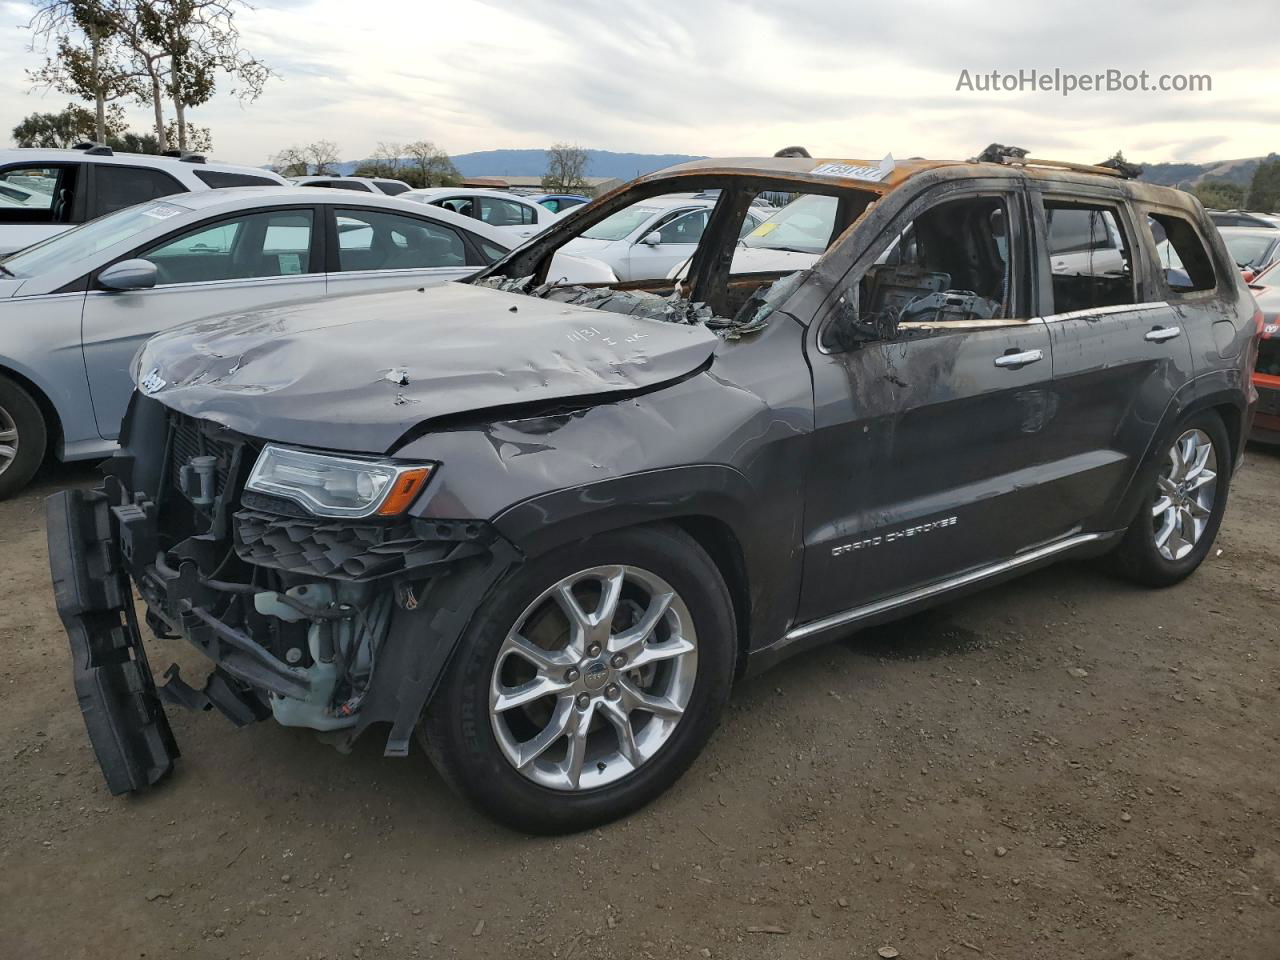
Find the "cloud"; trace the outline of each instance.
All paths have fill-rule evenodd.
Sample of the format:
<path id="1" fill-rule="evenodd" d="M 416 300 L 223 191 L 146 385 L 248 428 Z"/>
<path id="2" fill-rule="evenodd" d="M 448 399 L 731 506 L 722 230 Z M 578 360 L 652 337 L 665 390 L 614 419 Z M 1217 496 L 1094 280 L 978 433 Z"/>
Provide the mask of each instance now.
<path id="1" fill-rule="evenodd" d="M 257 103 L 245 106 L 224 95 L 193 112 L 194 122 L 212 127 L 219 157 L 260 163 L 283 146 L 323 138 L 337 141 L 348 159 L 367 155 L 379 141 L 434 140 L 454 153 L 498 147 L 541 147 L 559 139 L 604 149 L 725 155 L 770 153 L 783 144 L 801 143 L 824 155 L 969 157 L 989 141 L 1010 142 L 1069 159 L 1095 160 L 1118 149 L 1147 161 L 1264 154 L 1275 148 L 1266 128 L 1280 117 L 1267 94 L 1280 78 L 1265 31 L 1240 31 L 1239 23 L 1266 22 L 1271 6 L 1247 0 L 1228 17 L 1212 18 L 1185 0 L 1116 4 L 1090 0 L 1048 8 L 1009 0 L 939 5 L 913 0 L 855 7 L 839 0 L 466 0 L 429 7 L 391 0 L 362 11 L 347 0 L 272 0 L 239 16 L 247 47 L 280 72 Z M 1212 74 L 1213 91 L 1193 94 L 1091 93 L 957 93 L 958 72 L 1057 68 L 1084 74 L 1107 70 Z M 38 101 L 25 97 L 20 67 L 34 65 L 16 26 L 18 4 L 0 5 L 0 61 L 12 66 L 0 75 L 0 121 L 7 129 L 33 108 L 57 108 L 66 98 Z"/>

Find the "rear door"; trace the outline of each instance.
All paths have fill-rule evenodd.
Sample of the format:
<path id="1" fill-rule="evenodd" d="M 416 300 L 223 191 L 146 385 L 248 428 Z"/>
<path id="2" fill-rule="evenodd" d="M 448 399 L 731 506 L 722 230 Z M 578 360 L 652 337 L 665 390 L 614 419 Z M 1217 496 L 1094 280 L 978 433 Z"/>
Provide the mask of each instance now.
<path id="1" fill-rule="evenodd" d="M 512 238 L 513 247 L 539 231 L 538 212 L 534 205 L 512 199 L 483 196 L 478 196 L 475 201 L 478 219 L 492 227 L 499 229 Z"/>
<path id="2" fill-rule="evenodd" d="M 1152 275 L 1144 249 L 1146 226 L 1136 222 L 1134 211 L 1118 193 L 1040 183 L 1031 189 L 1036 227 L 1036 271 L 1039 311 L 1049 332 L 1052 351 L 1055 455 L 1063 469 L 1055 484 L 1059 494 L 1051 503 L 1062 519 L 1090 529 L 1104 523 L 1132 475 L 1174 392 L 1193 375 L 1190 339 L 1162 281 Z"/>
<path id="3" fill-rule="evenodd" d="M 327 289 L 330 294 L 339 294 L 410 288 L 462 278 L 475 272 L 484 263 L 470 247 L 460 230 L 427 217 L 418 217 L 369 208 L 325 207 L 330 233 Z"/>
<path id="4" fill-rule="evenodd" d="M 1064 532 L 1046 513 L 1047 490 L 1041 483 L 1041 466 L 1050 455 L 1049 339 L 1045 324 L 1030 311 L 1025 193 L 1005 180 L 934 189 L 911 203 L 860 258 L 832 311 L 858 298 L 860 318 L 891 317 L 898 325 L 893 338 L 812 352 L 815 399 L 815 452 L 806 492 L 804 575 L 799 620 L 808 621 L 849 611 L 1003 559 Z M 950 290 L 963 311 L 923 309 L 937 290 Z"/>
<path id="5" fill-rule="evenodd" d="M 128 366 L 144 341 L 161 330 L 199 318 L 325 295 L 321 233 L 315 228 L 318 212 L 310 206 L 246 212 L 189 226 L 120 259 L 142 257 L 157 265 L 158 281 L 153 289 L 124 292 L 106 290 L 96 286 L 97 270 L 91 277 L 82 317 L 82 347 L 99 434 L 107 439 L 115 439 L 132 389 Z"/>

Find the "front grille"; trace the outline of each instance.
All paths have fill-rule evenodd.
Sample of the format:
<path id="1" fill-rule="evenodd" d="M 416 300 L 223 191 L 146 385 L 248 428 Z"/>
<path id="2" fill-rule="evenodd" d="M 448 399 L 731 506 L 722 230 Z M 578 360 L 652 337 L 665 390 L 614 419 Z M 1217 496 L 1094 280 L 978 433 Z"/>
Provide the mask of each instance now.
<path id="1" fill-rule="evenodd" d="M 1264 339 L 1259 342 L 1259 351 L 1255 369 L 1257 373 L 1272 376 L 1280 376 L 1280 339 Z"/>
<path id="2" fill-rule="evenodd" d="M 241 508 L 234 516 L 235 553 L 244 561 L 287 571 L 341 579 L 368 579 L 422 566 L 442 559 L 449 554 L 454 543 L 427 543 L 415 535 L 408 524 L 355 523 L 351 521 L 293 517 Z"/>

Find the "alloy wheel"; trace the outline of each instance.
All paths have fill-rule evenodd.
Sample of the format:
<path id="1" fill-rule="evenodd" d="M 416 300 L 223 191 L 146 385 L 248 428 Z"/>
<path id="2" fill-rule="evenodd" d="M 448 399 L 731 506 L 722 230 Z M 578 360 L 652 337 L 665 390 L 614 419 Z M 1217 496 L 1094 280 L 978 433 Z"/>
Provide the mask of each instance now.
<path id="1" fill-rule="evenodd" d="M 1192 429 L 1184 432 L 1171 447 L 1168 460 L 1157 480 L 1157 488 L 1151 511 L 1155 546 L 1164 559 L 1174 561 L 1183 559 L 1193 550 L 1205 531 L 1214 506 L 1217 488 L 1217 456 L 1212 439 L 1201 429 Z"/>
<path id="2" fill-rule="evenodd" d="M 691 699 L 697 672 L 697 640 L 690 611 L 674 589 L 659 576 L 635 566 L 611 565 L 581 570 L 553 584 L 529 605 L 508 633 L 497 654 L 490 684 L 490 721 L 503 757 L 522 775 L 544 787 L 564 791 L 588 790 L 610 784 L 640 769 L 670 739 Z"/>
<path id="3" fill-rule="evenodd" d="M 19 441 L 17 426 L 13 417 L 4 407 L 0 407 L 0 474 L 5 472 L 17 457 Z"/>

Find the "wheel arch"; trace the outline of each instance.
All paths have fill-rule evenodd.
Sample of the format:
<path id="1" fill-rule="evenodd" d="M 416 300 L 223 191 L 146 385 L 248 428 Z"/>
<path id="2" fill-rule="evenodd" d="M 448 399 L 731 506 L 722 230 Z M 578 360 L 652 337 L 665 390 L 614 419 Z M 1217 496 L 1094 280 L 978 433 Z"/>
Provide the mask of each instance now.
<path id="1" fill-rule="evenodd" d="M 50 398 L 47 391 L 37 382 L 14 366 L 8 359 L 0 356 L 0 376 L 10 379 L 28 393 L 39 409 L 46 425 L 47 435 L 46 458 L 59 455 L 64 438 L 64 434 L 62 421 L 55 405 Z"/>
<path id="2" fill-rule="evenodd" d="M 724 465 L 701 465 L 649 471 L 546 494 L 511 507 L 493 521 L 496 528 L 531 560 L 557 547 L 603 533 L 636 526 L 665 523 L 678 527 L 705 551 L 721 572 L 733 602 L 737 631 L 738 658 L 736 669 L 741 672 L 757 628 L 753 589 L 762 577 L 763 554 L 749 519 L 755 490 L 741 473 Z"/>
<path id="3" fill-rule="evenodd" d="M 1189 418 L 1207 411 L 1215 413 L 1223 422 L 1229 438 L 1233 469 L 1239 462 L 1247 436 L 1248 405 L 1245 396 L 1245 386 L 1240 382 L 1236 371 L 1222 371 L 1188 382 L 1170 401 L 1122 497 L 1112 525 L 1115 530 L 1127 527 L 1132 521 L 1155 480 L 1161 455 L 1171 441 L 1178 426 Z"/>

